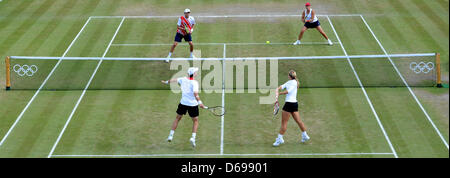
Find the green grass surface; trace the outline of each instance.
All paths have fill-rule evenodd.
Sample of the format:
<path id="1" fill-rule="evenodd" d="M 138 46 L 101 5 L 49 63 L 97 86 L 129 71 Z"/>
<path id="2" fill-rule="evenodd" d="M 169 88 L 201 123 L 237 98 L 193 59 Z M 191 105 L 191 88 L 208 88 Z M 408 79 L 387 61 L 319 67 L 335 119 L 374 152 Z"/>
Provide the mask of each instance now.
<path id="1" fill-rule="evenodd" d="M 188 141 L 192 124 L 188 116 L 182 120 L 172 143 L 165 143 L 180 95 L 167 90 L 88 90 L 84 96 L 52 155 L 141 155 L 164 154 L 194 154 L 187 157 L 241 157 L 233 154 L 316 154 L 339 153 L 393 153 L 363 93 L 361 88 L 301 88 L 298 95 L 300 115 L 308 128 L 312 141 L 301 145 L 299 129 L 291 119 L 285 138 L 286 143 L 277 149 L 271 146 L 278 132 L 280 120 L 272 120 L 271 114 L 272 106 L 259 104 L 260 93 L 225 93 L 225 102 L 227 113 L 224 118 L 223 153 L 232 155 L 220 156 L 221 137 L 221 119 L 201 110 L 197 148 L 192 149 Z M 16 1 L 7 0 L 0 3 L 0 58 L 16 55 L 39 56 L 61 56 L 91 15 L 179 15 L 186 6 L 193 11 L 192 15 L 283 14 L 299 13 L 302 3 L 294 1 L 157 1 L 132 1 L 82 0 L 76 1 L 32 0 Z M 448 84 L 449 1 L 441 0 L 423 2 L 419 0 L 382 1 L 327 1 L 317 0 L 311 2 L 319 14 L 362 14 L 388 53 L 417 53 L 440 52 L 444 64 L 442 68 L 444 82 Z M 393 88 L 383 87 L 365 89 L 391 142 L 399 157 L 448 157 L 448 150 L 406 87 Z M 83 90 L 52 91 L 44 90 L 39 93 L 0 148 L 0 157 L 47 157 L 81 95 Z M 193 37 L 195 43 L 283 43 L 294 42 L 301 26 L 295 17 L 268 18 L 211 19 L 196 17 L 198 25 Z M 163 76 L 169 75 L 168 64 L 144 65 L 116 62 L 103 62 L 89 87 L 100 89 L 106 86 L 129 86 L 130 89 L 155 83 Z M 169 44 L 173 41 L 176 19 L 126 19 L 113 43 L 118 44 Z M 372 54 L 384 54 L 360 17 L 330 17 L 343 45 L 349 55 Z M 306 45 L 298 47 L 287 45 L 228 45 L 226 57 L 344 55 L 339 45 Z M 81 56 L 102 57 L 121 19 L 92 19 L 70 49 L 66 56 Z M 69 89 L 83 89 L 99 61 L 62 61 L 44 88 L 65 87 Z M 448 89 L 427 87 L 412 89 L 448 143 L 449 138 Z M 33 95 L 36 90 L 0 91 L 0 138 L 5 135 Z M 113 57 L 165 57 L 170 46 L 111 46 L 106 56 Z M 352 60 L 363 84 L 400 81 L 391 68 L 390 73 L 365 61 Z M 330 82 L 358 84 L 349 66 L 336 62 L 328 65 L 328 70 L 311 76 L 326 79 Z M 25 85 L 38 87 L 57 61 L 37 63 L 41 68 L 34 78 L 26 79 Z M 223 45 L 196 45 L 203 57 L 223 57 Z M 392 154 L 378 155 L 262 155 L 255 157 L 393 157 Z M 222 101 L 222 91 L 210 93 L 204 91 L 200 95 L 208 105 L 220 105 Z M 338 41 L 325 17 L 320 17 L 321 25 L 332 41 Z M 324 39 L 315 30 L 306 32 L 304 41 L 320 42 Z M 188 57 L 188 46 L 178 46 L 173 57 Z M 5 88 L 5 68 L 0 67 L 0 87 Z M 311 66 L 315 64 L 287 65 L 301 71 L 304 65 Z M 380 71 L 391 78 L 380 78 L 376 73 Z M 286 78 L 281 72 L 278 77 L 280 85 Z M 316 64 L 317 72 L 322 67 Z M 306 77 L 302 82 L 309 83 Z M 210 156 L 200 154 L 215 154 Z"/>

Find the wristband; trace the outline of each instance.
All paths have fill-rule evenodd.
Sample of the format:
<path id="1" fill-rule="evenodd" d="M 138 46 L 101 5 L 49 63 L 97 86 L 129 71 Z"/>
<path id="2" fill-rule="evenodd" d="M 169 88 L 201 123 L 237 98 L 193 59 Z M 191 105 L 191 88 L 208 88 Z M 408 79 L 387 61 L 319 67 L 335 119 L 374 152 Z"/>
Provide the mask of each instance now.
<path id="1" fill-rule="evenodd" d="M 167 84 L 169 83 L 169 82 L 168 80 L 163 83 Z"/>
<path id="2" fill-rule="evenodd" d="M 199 99 L 198 104 L 203 104 L 201 100 L 200 101 Z"/>

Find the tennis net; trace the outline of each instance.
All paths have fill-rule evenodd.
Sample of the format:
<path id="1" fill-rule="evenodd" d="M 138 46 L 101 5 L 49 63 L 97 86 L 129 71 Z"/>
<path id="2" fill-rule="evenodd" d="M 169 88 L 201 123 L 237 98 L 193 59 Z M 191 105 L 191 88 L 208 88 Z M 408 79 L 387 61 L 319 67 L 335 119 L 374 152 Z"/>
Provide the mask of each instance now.
<path id="1" fill-rule="evenodd" d="M 340 56 L 315 56 L 293 57 L 256 57 L 234 58 L 173 58 L 170 63 L 164 62 L 165 58 L 89 57 L 63 57 L 10 56 L 6 58 L 6 83 L 7 89 L 75 90 L 85 89 L 90 80 L 92 80 L 87 88 L 93 90 L 160 90 L 173 89 L 174 86 L 162 85 L 161 80 L 185 76 L 188 67 L 196 66 L 200 68 L 198 79 L 203 90 L 216 89 L 272 89 L 287 81 L 289 69 L 296 71 L 302 87 L 307 88 L 319 87 L 324 88 L 333 88 L 360 87 L 357 76 L 364 87 L 405 87 L 404 79 L 410 87 L 432 87 L 440 84 L 440 65 L 439 55 L 434 53 L 421 53 L 419 54 L 364 55 Z"/>

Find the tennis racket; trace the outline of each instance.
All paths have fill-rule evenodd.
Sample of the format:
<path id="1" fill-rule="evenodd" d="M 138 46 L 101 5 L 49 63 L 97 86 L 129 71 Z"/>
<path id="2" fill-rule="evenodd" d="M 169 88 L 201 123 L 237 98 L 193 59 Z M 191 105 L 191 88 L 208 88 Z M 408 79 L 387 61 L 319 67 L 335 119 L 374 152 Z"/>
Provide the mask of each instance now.
<path id="1" fill-rule="evenodd" d="M 218 106 L 208 107 L 206 105 L 204 109 L 206 109 L 212 113 L 213 115 L 217 116 L 221 116 L 225 115 L 225 108 L 221 106 Z"/>
<path id="2" fill-rule="evenodd" d="M 187 26 L 186 24 L 185 26 L 185 30 L 186 34 L 190 34 L 190 30 Z"/>
<path id="3" fill-rule="evenodd" d="M 275 101 L 273 112 L 273 119 L 275 119 L 277 114 L 278 114 L 279 110 L 279 105 L 278 100 L 276 103 Z"/>

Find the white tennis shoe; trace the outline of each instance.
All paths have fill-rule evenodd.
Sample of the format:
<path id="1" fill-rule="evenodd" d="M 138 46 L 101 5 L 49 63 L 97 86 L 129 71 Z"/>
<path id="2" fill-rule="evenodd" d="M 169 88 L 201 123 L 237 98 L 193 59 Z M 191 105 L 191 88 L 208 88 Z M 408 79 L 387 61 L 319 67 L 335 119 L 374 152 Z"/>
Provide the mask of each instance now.
<path id="1" fill-rule="evenodd" d="M 171 62 L 170 61 L 170 57 L 171 58 L 169 55 L 165 61 L 167 63 Z"/>
<path id="2" fill-rule="evenodd" d="M 328 45 L 333 45 L 332 41 L 329 39 L 328 40 Z"/>
<path id="3" fill-rule="evenodd" d="M 171 142 L 173 140 L 173 136 L 171 135 L 169 135 L 167 139 L 167 142 Z"/>
<path id="4" fill-rule="evenodd" d="M 278 147 L 280 145 L 284 143 L 284 140 L 281 138 L 277 138 L 275 142 L 273 144 L 274 147 Z"/>
<path id="5" fill-rule="evenodd" d="M 195 140 L 194 138 L 190 138 L 190 142 L 193 148 L 194 147 L 195 149 L 196 145 Z"/>
<path id="6" fill-rule="evenodd" d="M 300 40 L 297 40 L 297 41 L 292 44 L 294 45 L 300 45 L 301 44 Z"/>
<path id="7" fill-rule="evenodd" d="M 303 135 L 301 141 L 303 143 L 311 139 L 310 138 L 308 135 L 307 135 Z"/>

